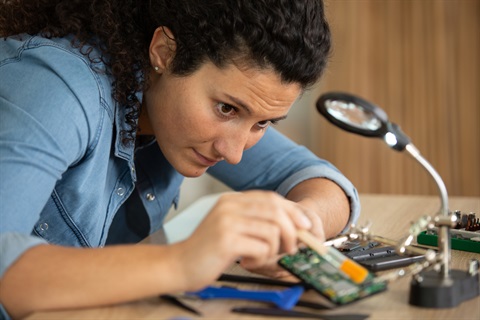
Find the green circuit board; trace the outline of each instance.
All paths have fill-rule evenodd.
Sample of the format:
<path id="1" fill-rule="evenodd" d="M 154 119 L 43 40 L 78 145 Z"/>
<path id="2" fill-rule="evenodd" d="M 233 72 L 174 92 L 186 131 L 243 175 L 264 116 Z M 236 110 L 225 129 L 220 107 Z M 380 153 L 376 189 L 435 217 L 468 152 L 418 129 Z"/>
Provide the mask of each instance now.
<path id="1" fill-rule="evenodd" d="M 344 273 L 335 267 L 312 249 L 307 247 L 300 249 L 295 255 L 287 255 L 278 260 L 278 264 L 300 279 L 336 305 L 342 305 L 350 303 L 383 291 L 387 289 L 386 282 L 376 280 L 373 273 L 369 273 L 366 279 L 360 285 L 354 282 Z"/>

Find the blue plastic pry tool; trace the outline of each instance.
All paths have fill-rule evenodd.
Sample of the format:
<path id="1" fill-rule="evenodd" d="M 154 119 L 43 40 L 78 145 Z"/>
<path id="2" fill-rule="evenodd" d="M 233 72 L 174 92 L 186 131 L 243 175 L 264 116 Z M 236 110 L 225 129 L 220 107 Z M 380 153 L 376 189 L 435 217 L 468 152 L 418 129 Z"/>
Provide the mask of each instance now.
<path id="1" fill-rule="evenodd" d="M 228 287 L 219 287 L 209 286 L 199 291 L 193 292 L 188 292 L 187 295 L 193 295 L 203 299 L 226 298 L 259 301 L 272 303 L 281 309 L 288 310 L 294 307 L 300 298 L 304 291 L 303 286 L 296 286 L 283 290 L 244 290 Z"/>

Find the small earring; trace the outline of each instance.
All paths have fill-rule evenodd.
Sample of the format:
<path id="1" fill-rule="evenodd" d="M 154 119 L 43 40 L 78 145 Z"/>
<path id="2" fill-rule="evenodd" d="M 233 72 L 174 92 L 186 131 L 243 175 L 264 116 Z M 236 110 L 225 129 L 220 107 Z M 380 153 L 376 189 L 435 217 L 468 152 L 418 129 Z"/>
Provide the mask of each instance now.
<path id="1" fill-rule="evenodd" d="M 159 67 L 157 66 L 155 66 L 154 69 L 157 73 L 159 71 Z"/>

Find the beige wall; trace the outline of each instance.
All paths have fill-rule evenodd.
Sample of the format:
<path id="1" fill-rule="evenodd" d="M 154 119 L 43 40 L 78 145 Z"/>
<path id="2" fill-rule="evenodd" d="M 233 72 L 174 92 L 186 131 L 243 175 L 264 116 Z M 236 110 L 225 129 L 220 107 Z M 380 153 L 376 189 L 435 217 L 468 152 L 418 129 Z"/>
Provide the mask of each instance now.
<path id="1" fill-rule="evenodd" d="M 334 90 L 341 90 L 358 94 L 380 106 L 389 114 L 390 120 L 398 124 L 442 177 L 450 195 L 480 195 L 480 0 L 327 0 L 327 11 L 334 37 L 334 50 L 330 66 L 318 93 Z M 425 171 L 407 155 L 390 150 L 382 141 L 365 138 L 341 131 L 323 120 L 312 116 L 312 136 L 316 138 L 311 147 L 315 152 L 336 164 L 357 186 L 360 192 L 414 194 L 437 194 L 437 188 Z"/>

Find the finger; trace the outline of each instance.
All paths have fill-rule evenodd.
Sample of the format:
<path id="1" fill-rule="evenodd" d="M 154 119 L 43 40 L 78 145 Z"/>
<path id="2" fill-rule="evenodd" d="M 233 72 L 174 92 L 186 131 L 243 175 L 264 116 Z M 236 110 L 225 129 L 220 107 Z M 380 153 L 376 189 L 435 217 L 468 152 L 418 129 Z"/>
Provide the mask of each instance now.
<path id="1" fill-rule="evenodd" d="M 273 192 L 259 191 L 249 191 L 244 193 L 230 194 L 222 200 L 226 210 L 238 212 L 238 205 L 242 205 L 242 214 L 253 219 L 259 219 L 267 221 L 276 225 L 280 228 L 280 237 L 282 242 L 282 246 L 287 252 L 292 253 L 297 250 L 296 243 L 296 225 L 292 220 L 290 215 L 287 211 L 297 210 L 300 217 L 301 211 L 297 208 L 293 207 L 289 202 L 279 195 Z"/>
<path id="2" fill-rule="evenodd" d="M 250 238 L 254 238 L 266 244 L 269 249 L 266 256 L 269 257 L 274 257 L 279 253 L 280 249 L 280 234 L 281 232 L 279 226 L 276 225 L 264 220 L 258 219 L 245 219 L 245 222 L 238 222 L 241 223 L 239 229 L 243 236 Z"/>
<path id="3" fill-rule="evenodd" d="M 233 201 L 228 201 L 224 204 L 221 204 L 211 212 L 211 214 L 202 222 L 201 226 L 205 226 L 211 232 L 207 232 L 207 236 L 211 237 L 214 236 L 217 248 L 217 250 L 236 250 L 236 255 L 245 255 L 251 247 L 243 248 L 242 243 L 246 238 L 254 239 L 266 245 L 270 249 L 266 252 L 261 253 L 268 257 L 277 255 L 280 249 L 280 227 L 274 223 L 258 217 L 245 215 L 244 212 L 249 209 L 244 208 L 244 205 L 240 206 L 236 203 L 231 207 Z"/>
<path id="4" fill-rule="evenodd" d="M 311 222 L 312 225 L 310 229 L 308 229 L 311 234 L 312 234 L 322 242 L 326 241 L 325 240 L 325 234 L 323 222 L 321 218 L 318 214 L 318 213 L 314 211 L 299 205 L 303 209 L 303 213 L 308 217 Z"/>
<path id="5" fill-rule="evenodd" d="M 281 255 L 277 255 L 267 260 L 265 264 L 259 265 L 253 261 L 249 258 L 245 258 L 241 259 L 240 264 L 241 266 L 251 272 L 264 275 L 273 278 L 282 278 L 286 277 L 291 274 L 286 270 L 280 266 L 279 266 L 277 262 Z"/>
<path id="6" fill-rule="evenodd" d="M 256 267 L 266 264 L 268 260 L 269 254 L 271 250 L 270 246 L 266 242 L 253 238 L 243 238 L 240 245 L 235 250 L 242 261 L 244 259 L 254 262 L 253 265 L 258 266 Z"/>
<path id="7" fill-rule="evenodd" d="M 288 210 L 292 220 L 297 222 L 296 226 L 300 229 L 306 229 L 317 238 L 321 242 L 325 242 L 325 233 L 324 229 L 323 222 L 319 214 L 314 210 L 310 209 L 310 208 L 299 203 L 288 200 L 289 204 L 298 210 Z M 300 225 L 300 222 L 304 219 L 308 219 L 310 226 L 305 228 L 305 225 Z"/>
<path id="8" fill-rule="evenodd" d="M 285 203 L 284 205 L 287 212 L 297 228 L 310 230 L 313 227 L 312 218 L 316 218 L 307 209 L 301 206 L 296 203 L 286 199 L 284 199 Z"/>

